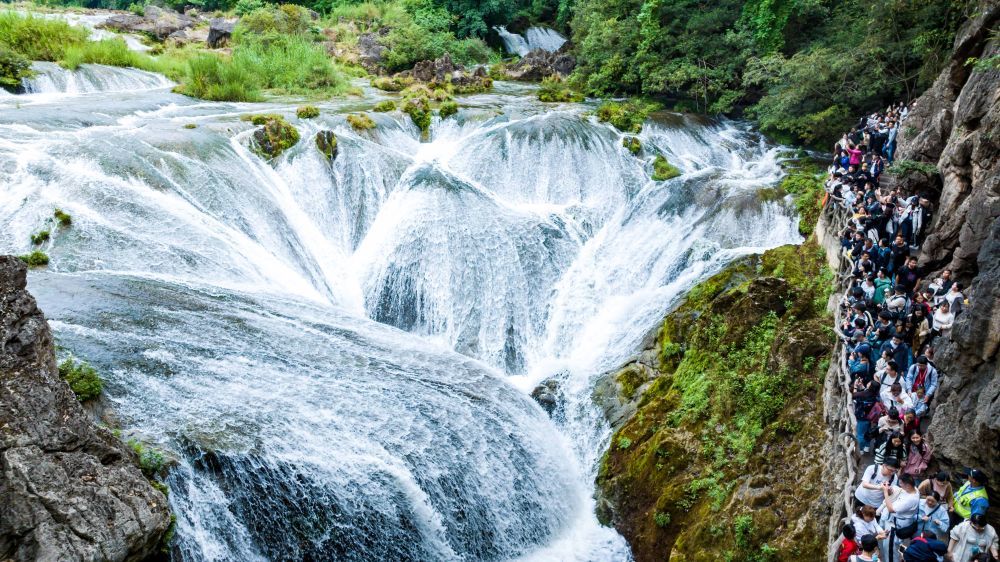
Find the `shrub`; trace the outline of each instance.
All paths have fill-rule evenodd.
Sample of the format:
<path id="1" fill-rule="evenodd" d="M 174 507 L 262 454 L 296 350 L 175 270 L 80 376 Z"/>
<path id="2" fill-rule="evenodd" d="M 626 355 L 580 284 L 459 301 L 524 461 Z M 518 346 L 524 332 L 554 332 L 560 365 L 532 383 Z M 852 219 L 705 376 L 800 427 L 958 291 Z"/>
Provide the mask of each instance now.
<path id="1" fill-rule="evenodd" d="M 625 436 L 620 436 L 617 441 L 617 445 L 620 450 L 628 449 L 632 444 L 632 440 Z"/>
<path id="2" fill-rule="evenodd" d="M 27 58 L 8 48 L 0 45 L 0 87 L 11 92 L 17 92 L 20 87 L 24 78 L 28 78 L 32 76 L 31 63 Z"/>
<path id="3" fill-rule="evenodd" d="M 166 463 L 166 460 L 162 452 L 135 439 L 130 439 L 127 443 L 136 455 L 138 459 L 139 467 L 147 478 L 152 478 L 162 471 Z"/>
<path id="4" fill-rule="evenodd" d="M 640 133 L 643 123 L 651 112 L 659 107 L 653 103 L 642 102 L 634 100 L 623 102 L 605 102 L 598 109 L 596 114 L 599 121 L 609 123 L 623 132 Z"/>
<path id="5" fill-rule="evenodd" d="M 194 97 L 216 101 L 257 101 L 261 99 L 259 86 L 254 75 L 245 68 L 239 66 L 214 54 L 201 54 L 188 61 L 187 73 L 182 85 L 178 88 L 178 92 Z"/>
<path id="6" fill-rule="evenodd" d="M 129 49 L 125 42 L 119 38 L 112 38 L 99 41 L 89 41 L 67 47 L 59 62 L 61 66 L 74 71 L 82 64 L 86 63 L 122 67 L 140 67 L 145 66 L 140 61 L 141 55 Z"/>
<path id="7" fill-rule="evenodd" d="M 31 15 L 22 15 L 12 11 L 0 12 L 0 47 L 14 52 L 29 60 L 56 61 L 60 59 L 68 46 L 85 43 L 89 34 L 83 27 L 75 27 L 60 19 L 35 17 Z"/>
<path id="8" fill-rule="evenodd" d="M 442 102 L 439 108 L 439 116 L 443 119 L 448 117 L 457 113 L 459 109 L 457 102 L 450 100 L 448 101 Z"/>
<path id="9" fill-rule="evenodd" d="M 234 12 L 239 16 L 245 16 L 259 9 L 267 7 L 267 4 L 262 0 L 238 0 L 234 7 Z"/>
<path id="10" fill-rule="evenodd" d="M 651 178 L 656 181 L 663 181 L 671 179 L 681 175 L 681 173 L 678 168 L 669 163 L 666 158 L 659 154 L 655 159 L 653 164 L 654 172 Z"/>
<path id="11" fill-rule="evenodd" d="M 256 84 L 258 88 L 285 94 L 297 94 L 309 96 L 326 96 L 344 93 L 349 90 L 349 84 L 341 72 L 336 68 L 323 48 L 309 38 L 297 35 L 285 35 L 276 37 L 250 37 L 240 41 L 233 52 L 232 63 L 250 81 Z"/>
<path id="12" fill-rule="evenodd" d="M 352 128 L 357 131 L 364 131 L 372 129 L 376 127 L 375 123 L 369 116 L 362 114 L 349 114 L 346 119 Z"/>
<path id="13" fill-rule="evenodd" d="M 59 225 L 63 227 L 69 227 L 72 223 L 72 216 L 58 208 L 54 210 L 53 215 L 57 221 Z"/>
<path id="14" fill-rule="evenodd" d="M 671 517 L 669 513 L 660 512 L 656 512 L 654 516 L 654 521 L 657 527 L 662 528 L 668 527 L 671 521 Z"/>
<path id="15" fill-rule="evenodd" d="M 940 173 L 935 164 L 909 160 L 897 160 L 887 171 L 893 175 L 904 176 L 913 173 L 917 173 L 930 176 L 938 175 Z"/>
<path id="16" fill-rule="evenodd" d="M 290 4 L 286 4 L 276 7 L 266 4 L 242 16 L 234 34 L 234 39 L 240 43 L 251 35 L 267 35 L 276 36 L 303 35 L 309 32 L 312 25 L 311 15 L 306 8 Z"/>
<path id="17" fill-rule="evenodd" d="M 573 91 L 557 76 L 551 76 L 543 79 L 538 94 L 538 99 L 543 102 L 579 102 L 584 100 L 583 96 Z"/>
<path id="18" fill-rule="evenodd" d="M 39 245 L 50 239 L 50 233 L 48 230 L 44 230 L 32 235 L 31 236 L 31 240 L 34 245 Z"/>
<path id="19" fill-rule="evenodd" d="M 373 111 L 378 112 L 388 112 L 396 110 L 396 103 L 392 100 L 384 100 L 374 105 Z"/>
<path id="20" fill-rule="evenodd" d="M 39 250 L 35 250 L 30 253 L 19 256 L 20 259 L 30 267 L 39 267 L 47 265 L 49 262 L 49 258 L 47 254 Z"/>
<path id="21" fill-rule="evenodd" d="M 633 136 L 623 137 L 622 145 L 627 149 L 634 155 L 638 155 L 642 149 L 642 145 L 640 139 Z"/>
<path id="22" fill-rule="evenodd" d="M 58 369 L 60 375 L 68 384 L 81 403 L 98 397 L 101 393 L 103 389 L 103 383 L 97 372 L 91 366 L 84 362 L 76 362 L 73 358 L 68 358 L 59 364 Z"/>
<path id="23" fill-rule="evenodd" d="M 321 113 L 317 107 L 311 105 L 307 105 L 298 108 L 296 112 L 296 116 L 301 119 L 309 119 L 318 117 Z"/>
<path id="24" fill-rule="evenodd" d="M 139 16 L 143 16 L 145 11 L 145 5 L 141 3 L 132 3 L 128 6 L 127 10 L 133 14 Z"/>

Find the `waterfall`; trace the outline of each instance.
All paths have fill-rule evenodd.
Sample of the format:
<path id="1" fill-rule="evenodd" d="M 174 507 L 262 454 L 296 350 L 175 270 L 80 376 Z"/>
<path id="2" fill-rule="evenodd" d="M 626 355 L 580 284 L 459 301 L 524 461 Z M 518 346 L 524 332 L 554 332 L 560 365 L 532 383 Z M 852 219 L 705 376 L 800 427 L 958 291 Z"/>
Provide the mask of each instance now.
<path id="1" fill-rule="evenodd" d="M 150 440 L 177 462 L 169 477 L 171 505 L 178 517 L 174 560 L 207 561 L 299 559 L 372 560 L 629 560 L 628 546 L 615 531 L 596 522 L 591 483 L 611 432 L 590 398 L 595 379 L 635 352 L 643 336 L 690 286 L 740 255 L 800 240 L 793 207 L 785 200 L 760 200 L 757 192 L 779 180 L 778 149 L 740 123 L 672 115 L 648 123 L 640 136 L 645 151 L 638 159 L 621 146 L 621 133 L 584 115 L 591 107 L 566 105 L 557 110 L 507 90 L 465 98 L 458 117 L 434 122 L 428 143 L 402 113 L 372 113 L 377 129 L 355 132 L 344 117 L 374 100 L 327 102 L 318 119 L 297 120 L 294 105 L 207 103 L 173 94 L 159 82 L 120 89 L 107 77 L 102 96 L 82 95 L 84 87 L 22 105 L 0 97 L 0 231 L 0 252 L 29 252 L 31 234 L 49 228 L 49 267 L 33 271 L 29 282 L 63 347 L 96 366 L 106 380 L 107 396 L 128 435 Z M 271 162 L 247 149 L 253 127 L 239 116 L 262 111 L 285 114 L 303 140 Z M 543 379 L 557 380 L 565 397 L 564 413 L 552 420 L 527 395 Z M 311 140 L 323 128 L 336 131 L 340 155 L 327 163 Z M 663 153 L 683 174 L 667 182 L 650 181 L 654 153 Z M 73 226 L 60 229 L 51 218 L 56 206 L 73 215 Z M 120 80 L 146 76 L 126 69 Z"/>
<path id="2" fill-rule="evenodd" d="M 34 62 L 32 66 L 35 76 L 21 80 L 27 94 L 81 94 L 119 92 L 132 92 L 142 90 L 173 87 L 173 83 L 162 75 L 131 68 L 123 68 L 92 64 L 84 64 L 75 70 L 69 70 L 50 62 Z"/>
<path id="3" fill-rule="evenodd" d="M 537 49 L 553 52 L 557 51 L 567 40 L 557 32 L 549 28 L 541 27 L 532 27 L 527 30 L 525 36 L 509 32 L 504 25 L 494 27 L 504 44 L 505 50 L 510 54 L 516 54 L 523 57 L 530 51 Z"/>

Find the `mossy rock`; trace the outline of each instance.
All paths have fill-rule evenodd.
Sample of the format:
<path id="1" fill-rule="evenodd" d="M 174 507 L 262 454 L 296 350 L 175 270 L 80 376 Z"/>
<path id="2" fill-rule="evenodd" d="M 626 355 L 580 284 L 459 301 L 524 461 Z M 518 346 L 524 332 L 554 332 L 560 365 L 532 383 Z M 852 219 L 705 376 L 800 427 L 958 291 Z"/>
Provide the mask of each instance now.
<path id="1" fill-rule="evenodd" d="M 30 253 L 19 256 L 19 259 L 31 268 L 46 266 L 49 262 L 49 257 L 46 253 L 39 250 L 35 250 Z"/>
<path id="2" fill-rule="evenodd" d="M 361 132 L 373 129 L 376 127 L 376 123 L 371 118 L 364 114 L 349 114 L 346 119 L 347 121 L 354 130 Z"/>
<path id="3" fill-rule="evenodd" d="M 296 144 L 301 138 L 296 128 L 279 116 L 271 116 L 264 121 L 262 126 L 253 132 L 254 149 L 258 154 L 271 158 L 275 158 Z"/>
<path id="4" fill-rule="evenodd" d="M 439 116 L 443 119 L 453 115 L 457 114 L 459 107 L 456 101 L 448 101 L 442 102 L 439 108 Z"/>
<path id="5" fill-rule="evenodd" d="M 467 94 L 484 93 L 490 91 L 493 86 L 493 78 L 489 77 L 475 77 L 471 79 L 459 82 L 452 82 L 452 91 L 457 94 Z"/>
<path id="6" fill-rule="evenodd" d="M 599 121 L 608 123 L 623 132 L 630 133 L 641 133 L 642 126 L 649 114 L 659 108 L 658 104 L 633 100 L 622 102 L 611 101 L 603 103 L 596 111 L 596 115 Z"/>
<path id="7" fill-rule="evenodd" d="M 338 143 L 334 132 L 329 130 L 324 130 L 317 133 L 315 139 L 316 148 L 320 151 L 328 161 L 332 161 L 337 157 L 338 151 Z"/>
<path id="8" fill-rule="evenodd" d="M 580 102 L 584 100 L 584 96 L 574 91 L 570 88 L 557 76 L 551 76 L 543 79 L 538 94 L 538 99 L 543 102 L 552 103 L 559 103 Z"/>
<path id="9" fill-rule="evenodd" d="M 622 145 L 627 149 L 634 155 L 638 155 L 642 149 L 642 143 L 638 137 L 631 136 L 623 137 Z"/>
<path id="10" fill-rule="evenodd" d="M 72 225 L 72 219 L 71 215 L 67 213 L 62 210 L 58 208 L 54 210 L 53 215 L 56 220 L 61 227 L 68 227 Z"/>
<path id="11" fill-rule="evenodd" d="M 430 102 L 426 97 L 415 97 L 407 100 L 404 104 L 402 110 L 409 115 L 414 124 L 420 129 L 422 135 L 426 137 L 430 128 L 432 117 Z"/>
<path id="12" fill-rule="evenodd" d="M 193 123 L 188 123 L 183 126 L 184 129 L 196 129 L 197 127 L 197 125 Z"/>
<path id="13" fill-rule="evenodd" d="M 279 114 L 247 114 L 240 117 L 241 120 L 250 122 L 254 125 L 263 125 L 271 120 L 283 120 L 284 118 Z"/>
<path id="14" fill-rule="evenodd" d="M 395 101 L 391 100 L 383 100 L 377 104 L 373 107 L 373 111 L 378 112 L 389 112 L 394 111 L 397 107 Z"/>
<path id="15" fill-rule="evenodd" d="M 654 173 L 653 171 L 652 179 L 656 181 L 665 181 L 680 176 L 681 174 L 680 170 L 668 162 L 666 158 L 659 154 L 655 159 L 653 163 Z"/>
<path id="16" fill-rule="evenodd" d="M 320 114 L 320 110 L 316 107 L 311 105 L 308 105 L 297 108 L 296 112 L 296 116 L 300 119 L 310 119 L 318 117 Z"/>
<path id="17" fill-rule="evenodd" d="M 50 231 L 46 230 L 43 230 L 35 234 L 31 235 L 31 241 L 33 245 L 40 245 L 50 239 Z"/>
<path id="18" fill-rule="evenodd" d="M 404 77 L 379 77 L 371 80 L 371 85 L 376 88 L 384 91 L 397 92 L 404 90 L 408 86 L 413 84 L 413 79 Z"/>

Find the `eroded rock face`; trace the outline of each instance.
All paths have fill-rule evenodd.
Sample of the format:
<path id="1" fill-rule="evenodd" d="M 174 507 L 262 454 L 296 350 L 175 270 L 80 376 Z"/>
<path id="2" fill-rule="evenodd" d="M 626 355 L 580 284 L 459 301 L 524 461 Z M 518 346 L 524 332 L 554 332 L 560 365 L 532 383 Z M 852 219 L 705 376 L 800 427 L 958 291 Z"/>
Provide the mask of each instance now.
<path id="1" fill-rule="evenodd" d="M 93 425 L 67 384 L 58 376 L 51 332 L 33 297 L 26 290 L 26 267 L 14 256 L 0 256 L 0 559 L 21 561 L 42 560 L 139 560 L 154 552 L 171 521 L 165 497 L 148 483 L 134 463 L 132 452 L 110 433 Z"/>
<path id="2" fill-rule="evenodd" d="M 148 34 L 161 41 L 175 33 L 193 27 L 197 22 L 196 18 L 152 5 L 147 5 L 143 17 L 132 14 L 123 14 L 113 16 L 97 27 L 121 32 Z"/>
<path id="3" fill-rule="evenodd" d="M 1000 4 L 982 1 L 971 19 L 959 30 L 950 62 L 931 88 L 917 100 L 917 107 L 902 127 L 898 157 L 935 164 L 940 172 L 940 196 L 937 200 L 933 229 L 921 249 L 920 264 L 933 273 L 945 268 L 952 269 L 957 280 L 971 286 L 965 292 L 971 304 L 957 317 L 951 340 L 942 343 L 935 359 L 944 374 L 930 431 L 935 438 L 935 457 L 945 468 L 956 469 L 977 465 L 991 476 L 991 496 L 997 497 L 1000 478 L 1000 368 L 997 364 L 997 353 L 1000 343 L 1000 164 L 1000 69 L 967 64 L 971 57 L 983 59 L 1000 54 L 1000 41 L 990 33 L 1000 22 Z M 903 188 L 916 192 L 934 189 L 933 182 L 910 177 Z"/>
<path id="4" fill-rule="evenodd" d="M 528 81 L 539 81 L 547 77 L 555 75 L 566 78 L 576 67 L 576 59 L 568 53 L 569 45 L 568 43 L 554 53 L 539 49 L 531 51 L 516 63 L 505 69 L 505 73 L 511 80 Z"/>

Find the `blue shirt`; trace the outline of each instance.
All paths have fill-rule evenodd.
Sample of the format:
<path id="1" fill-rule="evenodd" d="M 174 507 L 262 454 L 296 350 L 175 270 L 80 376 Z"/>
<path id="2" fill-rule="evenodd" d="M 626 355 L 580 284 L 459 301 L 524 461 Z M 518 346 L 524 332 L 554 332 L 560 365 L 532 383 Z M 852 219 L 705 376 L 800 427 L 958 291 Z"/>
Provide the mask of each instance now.
<path id="1" fill-rule="evenodd" d="M 926 499 L 920 500 L 918 534 L 928 530 L 938 536 L 947 534 L 949 530 L 949 518 L 947 506 L 944 502 L 939 503 L 934 509 L 928 508 Z M 924 522 L 922 518 L 929 515 L 931 517 L 928 521 Z"/>

